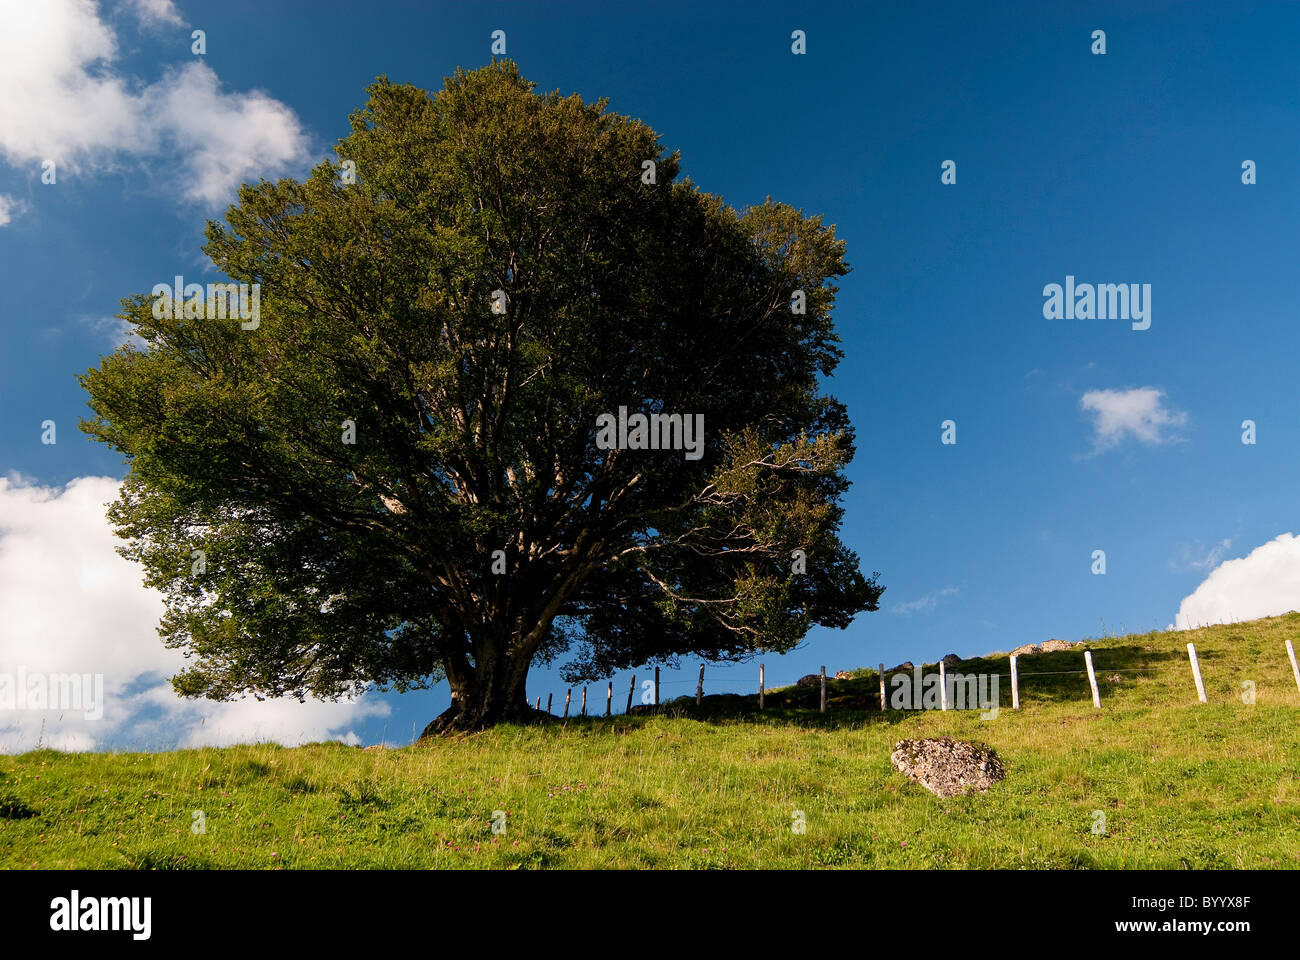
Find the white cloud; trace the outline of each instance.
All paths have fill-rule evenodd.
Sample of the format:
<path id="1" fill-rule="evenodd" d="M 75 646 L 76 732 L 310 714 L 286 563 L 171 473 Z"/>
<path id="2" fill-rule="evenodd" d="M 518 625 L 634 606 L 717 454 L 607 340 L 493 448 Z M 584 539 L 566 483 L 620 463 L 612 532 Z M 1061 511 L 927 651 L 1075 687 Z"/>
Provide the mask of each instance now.
<path id="1" fill-rule="evenodd" d="M 11 196 L 0 194 L 0 226 L 4 226 L 10 223 L 15 215 L 22 212 L 24 208 L 24 204 L 19 200 Z"/>
<path id="2" fill-rule="evenodd" d="M 116 57 L 117 43 L 112 30 L 99 20 L 97 6 L 89 0 L 49 0 L 43 4 L 12 0 L 3 4 L 4 31 L 0 33 L 0 84 L 7 92 L 0 100 L 0 149 L 11 163 L 50 158 L 72 164 L 78 156 L 122 143 L 142 125 L 141 101 L 131 93 L 125 80 L 108 71 L 106 65 Z"/>
<path id="3" fill-rule="evenodd" d="M 1213 547 L 1209 551 L 1203 558 L 1192 562 L 1192 566 L 1198 569 L 1209 569 L 1218 565 L 1231 547 L 1232 539 L 1225 538 Z"/>
<path id="4" fill-rule="evenodd" d="M 186 187 L 186 197 L 214 208 L 229 200 L 240 183 L 274 171 L 281 171 L 306 158 L 306 141 L 294 113 L 287 106 L 259 91 L 235 95 L 221 92 L 218 76 L 204 63 L 189 64 L 147 93 L 154 128 L 161 132 L 166 143 L 188 157 L 190 180 Z"/>
<path id="5" fill-rule="evenodd" d="M 1097 451 L 1115 446 L 1128 435 L 1145 444 L 1160 444 L 1179 439 L 1173 431 L 1187 423 L 1187 413 L 1167 409 L 1163 404 L 1164 392 L 1150 386 L 1125 390 L 1091 390 L 1081 397 L 1081 408 L 1094 416 L 1094 446 Z"/>
<path id="6" fill-rule="evenodd" d="M 183 700 L 175 695 L 166 679 L 185 664 L 181 652 L 165 648 L 154 629 L 163 611 L 161 595 L 142 586 L 140 569 L 113 550 L 120 543 L 104 515 L 106 504 L 117 497 L 118 481 L 105 477 L 81 477 L 62 488 L 39 487 L 17 475 L 0 479 L 0 677 L 15 678 L 20 674 L 103 674 L 103 719 L 87 718 L 85 710 L 0 710 L 0 753 L 32 749 L 38 738 L 60 749 L 94 749 L 111 739 L 141 747 L 234 743 L 262 739 L 287 744 L 338 738 L 358 742 L 352 726 L 368 717 L 389 715 L 389 704 L 373 696 L 338 703 L 248 699 L 231 703 Z"/>
<path id="7" fill-rule="evenodd" d="M 186 23 L 177 10 L 172 0 L 127 0 L 127 6 L 137 17 L 143 26 L 153 28 L 164 26 L 182 26 Z"/>
<path id="8" fill-rule="evenodd" d="M 0 90 L 0 154 L 11 166 L 55 160 L 58 174 L 94 172 L 157 159 L 157 169 L 174 173 L 182 197 L 212 208 L 230 200 L 239 183 L 256 175 L 273 177 L 308 159 L 308 139 L 292 110 L 262 92 L 225 93 L 215 72 L 197 57 L 150 85 L 113 70 L 118 48 L 117 34 L 100 19 L 98 7 L 92 0 L 0 0 Z M 169 3 L 139 4 L 153 17 L 176 13 Z"/>
<path id="9" fill-rule="evenodd" d="M 1254 550 L 1246 557 L 1226 561 L 1213 570 L 1194 592 L 1182 601 L 1175 622 L 1179 630 L 1208 624 L 1233 622 L 1277 615 L 1300 609 L 1300 538 L 1286 533 Z"/>
<path id="10" fill-rule="evenodd" d="M 141 346 L 142 342 L 136 333 L 135 328 L 130 322 L 119 317 L 108 317 L 85 315 L 78 318 L 78 323 L 95 336 L 101 338 L 115 349 L 129 342 L 137 346 Z"/>
<path id="11" fill-rule="evenodd" d="M 1225 538 L 1207 550 L 1199 539 L 1191 544 L 1179 543 L 1177 556 L 1168 562 L 1172 569 L 1183 569 L 1206 570 L 1217 566 L 1231 547 L 1232 542 L 1230 538 Z"/>
<path id="12" fill-rule="evenodd" d="M 940 603 L 960 593 L 960 587 L 950 585 L 928 592 L 916 600 L 903 602 L 893 605 L 890 609 L 892 613 L 909 615 L 913 613 L 927 611 L 934 608 Z"/>

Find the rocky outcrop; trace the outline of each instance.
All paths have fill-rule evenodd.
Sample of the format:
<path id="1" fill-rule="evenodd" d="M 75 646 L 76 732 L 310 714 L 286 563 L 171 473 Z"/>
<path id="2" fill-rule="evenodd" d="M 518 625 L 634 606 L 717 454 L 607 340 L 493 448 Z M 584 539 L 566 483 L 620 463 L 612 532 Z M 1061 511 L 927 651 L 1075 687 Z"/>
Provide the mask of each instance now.
<path id="1" fill-rule="evenodd" d="M 989 787 L 1005 778 L 1004 766 L 993 750 L 987 746 L 945 737 L 937 739 L 905 739 L 897 743 L 890 759 L 895 768 L 937 796 L 948 797 L 974 792 L 986 792 Z"/>

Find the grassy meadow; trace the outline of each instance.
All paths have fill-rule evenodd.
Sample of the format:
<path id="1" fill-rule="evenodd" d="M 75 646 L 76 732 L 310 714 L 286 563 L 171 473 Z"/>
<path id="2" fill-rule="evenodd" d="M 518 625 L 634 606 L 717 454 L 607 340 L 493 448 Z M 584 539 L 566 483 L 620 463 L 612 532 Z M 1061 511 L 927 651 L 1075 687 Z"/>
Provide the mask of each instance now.
<path id="1" fill-rule="evenodd" d="M 266 744 L 157 753 L 62 753 L 44 750 L 0 758 L 0 866 L 7 868 L 207 869 L 260 868 L 1295 868 L 1300 866 L 1300 700 L 1283 644 L 1290 637 L 1300 648 L 1300 613 L 1247 623 L 1089 641 L 1101 686 L 1102 710 L 1092 707 L 1081 648 L 1020 658 L 1022 710 L 1011 711 L 1007 659 L 999 655 L 963 661 L 961 673 L 1002 673 L 999 716 L 983 720 L 978 711 L 881 711 L 868 708 L 879 686 L 873 669 L 830 684 L 830 711 L 818 713 L 815 688 L 772 691 L 762 714 L 751 697 L 668 704 L 661 713 L 519 726 L 392 750 L 316 744 L 290 749 Z M 985 794 L 939 800 L 892 769 L 888 754 L 900 738 L 947 735 L 988 743 L 1001 755 L 1008 777 Z M 1210 702 L 1198 704 L 1186 651 L 1187 640 L 1195 640 Z M 1255 704 L 1243 703 L 1244 680 L 1254 684 Z"/>

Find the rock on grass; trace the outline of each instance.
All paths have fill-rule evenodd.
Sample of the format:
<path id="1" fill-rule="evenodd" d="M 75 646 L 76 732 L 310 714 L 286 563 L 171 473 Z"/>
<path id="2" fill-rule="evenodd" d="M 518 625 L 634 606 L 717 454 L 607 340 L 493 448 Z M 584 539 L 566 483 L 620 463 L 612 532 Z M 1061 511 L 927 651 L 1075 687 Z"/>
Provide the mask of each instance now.
<path id="1" fill-rule="evenodd" d="M 931 792 L 940 797 L 949 797 L 975 791 L 982 792 L 1005 777 L 1005 769 L 994 751 L 987 746 L 946 737 L 937 739 L 906 739 L 898 742 L 891 756 L 893 766 Z"/>

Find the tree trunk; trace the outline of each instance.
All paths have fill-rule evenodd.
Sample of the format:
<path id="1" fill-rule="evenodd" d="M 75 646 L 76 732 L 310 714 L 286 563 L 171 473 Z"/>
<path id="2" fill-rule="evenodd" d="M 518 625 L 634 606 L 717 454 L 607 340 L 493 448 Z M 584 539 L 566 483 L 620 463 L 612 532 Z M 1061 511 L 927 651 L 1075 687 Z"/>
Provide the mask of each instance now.
<path id="1" fill-rule="evenodd" d="M 542 715 L 528 704 L 526 694 L 527 663 L 499 660 L 482 663 L 459 677 L 448 671 L 448 681 L 451 688 L 452 699 L 450 707 L 428 724 L 421 735 L 421 739 L 442 734 L 483 730 L 500 723 L 512 722 L 527 723 L 536 722 Z"/>

